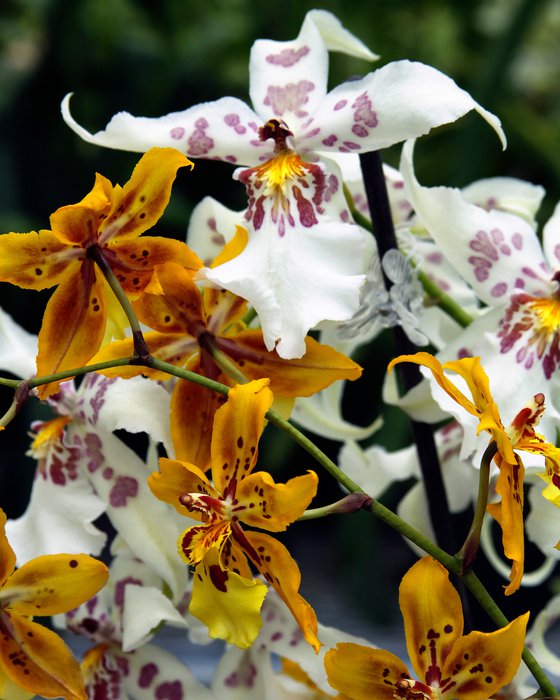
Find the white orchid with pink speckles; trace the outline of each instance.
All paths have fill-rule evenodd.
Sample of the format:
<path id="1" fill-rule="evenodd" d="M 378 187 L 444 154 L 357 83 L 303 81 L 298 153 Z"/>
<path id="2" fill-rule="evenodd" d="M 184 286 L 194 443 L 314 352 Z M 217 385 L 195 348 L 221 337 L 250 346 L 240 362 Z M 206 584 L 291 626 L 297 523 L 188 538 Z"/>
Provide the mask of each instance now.
<path id="1" fill-rule="evenodd" d="M 248 186 L 249 202 L 244 222 L 249 232 L 249 242 L 240 255 L 205 274 L 209 280 L 249 300 L 257 311 L 268 350 L 275 347 L 282 358 L 300 358 L 305 352 L 304 338 L 308 330 L 323 320 L 346 321 L 357 311 L 368 262 L 362 231 L 351 222 L 341 186 L 341 174 L 333 159 L 339 155 L 377 150 L 422 134 L 475 110 L 491 124 L 505 143 L 499 120 L 485 110 L 443 73 L 424 64 L 406 61 L 393 62 L 363 78 L 343 83 L 327 93 L 328 51 L 336 51 L 371 61 L 377 57 L 325 10 L 312 10 L 306 14 L 299 36 L 291 41 L 258 40 L 252 47 L 250 63 L 250 92 L 254 110 L 237 98 L 227 97 L 155 119 L 134 117 L 124 112 L 115 115 L 105 130 L 92 135 L 72 119 L 68 95 L 62 105 L 64 120 L 85 140 L 102 146 L 142 152 L 155 145 L 176 147 L 193 158 L 211 158 L 249 167 L 236 170 L 235 177 Z"/>
<path id="2" fill-rule="evenodd" d="M 524 201 L 520 200 L 516 213 L 506 206 L 502 209 L 487 209 L 472 203 L 458 190 L 446 187 L 423 187 L 417 180 L 412 166 L 413 146 L 411 142 L 405 145 L 401 162 L 401 172 L 405 180 L 406 190 L 419 222 L 428 232 L 440 252 L 474 291 L 488 309 L 442 350 L 440 357 L 447 359 L 467 355 L 479 355 L 491 380 L 496 401 L 503 407 L 506 421 L 514 417 L 507 414 L 509 406 L 512 412 L 522 399 L 520 392 L 530 385 L 532 393 L 543 392 L 549 406 L 539 428 L 550 439 L 554 439 L 560 416 L 560 379 L 558 369 L 560 361 L 560 300 L 558 274 L 560 267 L 560 206 L 543 229 L 543 242 L 541 246 L 533 217 L 544 193 L 541 187 L 526 185 Z"/>

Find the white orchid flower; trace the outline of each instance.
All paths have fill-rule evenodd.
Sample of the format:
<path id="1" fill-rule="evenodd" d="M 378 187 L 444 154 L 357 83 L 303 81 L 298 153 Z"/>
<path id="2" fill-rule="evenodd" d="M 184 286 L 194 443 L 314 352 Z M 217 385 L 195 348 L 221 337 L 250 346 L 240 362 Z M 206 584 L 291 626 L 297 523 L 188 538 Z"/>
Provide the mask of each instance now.
<path id="1" fill-rule="evenodd" d="M 285 42 L 258 40 L 252 47 L 250 63 L 250 93 L 254 109 L 237 99 L 228 97 L 156 119 L 139 118 L 123 112 L 115 115 L 105 130 L 91 135 L 71 117 L 68 95 L 62 105 L 64 119 L 84 140 L 107 147 L 144 151 L 154 145 L 175 147 L 192 157 L 217 159 L 244 166 L 234 174 L 248 189 L 249 205 L 244 217 L 250 238 L 242 254 L 206 273 L 208 279 L 251 301 L 260 318 L 266 344 L 285 358 L 301 357 L 306 350 L 303 340 L 308 330 L 323 320 L 345 321 L 357 311 L 365 270 L 363 234 L 351 222 L 342 191 L 340 170 L 328 156 L 381 149 L 455 120 L 473 109 L 489 122 L 504 141 L 499 121 L 442 73 L 424 64 L 406 61 L 394 62 L 362 78 L 344 83 L 327 93 L 328 50 L 370 60 L 377 58 L 330 13 L 314 9 L 307 14 L 297 39 Z"/>

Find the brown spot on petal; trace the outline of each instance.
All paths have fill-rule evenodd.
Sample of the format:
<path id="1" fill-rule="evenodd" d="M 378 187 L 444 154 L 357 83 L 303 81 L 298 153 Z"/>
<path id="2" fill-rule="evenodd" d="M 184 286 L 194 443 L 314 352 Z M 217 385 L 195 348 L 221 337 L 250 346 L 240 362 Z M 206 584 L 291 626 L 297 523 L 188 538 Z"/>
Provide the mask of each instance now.
<path id="1" fill-rule="evenodd" d="M 213 584 L 216 589 L 222 592 L 227 592 L 227 584 L 228 576 L 227 572 L 222 570 L 219 565 L 211 565 L 209 568 L 209 576 Z"/>
<path id="2" fill-rule="evenodd" d="M 72 568 L 76 568 L 78 565 L 78 561 L 74 559 L 73 559 L 69 561 L 69 566 Z"/>

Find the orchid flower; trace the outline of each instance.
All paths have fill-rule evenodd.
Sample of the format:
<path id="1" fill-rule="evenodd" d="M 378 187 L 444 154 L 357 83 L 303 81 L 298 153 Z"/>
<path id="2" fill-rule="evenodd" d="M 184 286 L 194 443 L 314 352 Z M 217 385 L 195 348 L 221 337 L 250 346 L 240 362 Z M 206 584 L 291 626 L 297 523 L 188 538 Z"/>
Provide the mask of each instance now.
<path id="1" fill-rule="evenodd" d="M 441 564 L 428 556 L 415 563 L 403 578 L 399 590 L 399 602 L 404 621 L 407 649 L 413 668 L 421 680 L 413 680 L 407 666 L 392 653 L 354 644 L 342 643 L 326 654 L 325 665 L 330 684 L 350 700 L 392 700 L 398 698 L 429 700 L 486 700 L 512 679 L 520 663 L 529 613 L 520 616 L 503 628 L 491 633 L 473 632 L 463 637 L 463 613 L 459 595 L 449 580 L 448 573 Z"/>
<path id="2" fill-rule="evenodd" d="M 62 696 L 71 700 L 87 700 L 78 663 L 58 635 L 32 620 L 34 615 L 49 616 L 65 612 L 89 599 L 105 585 L 108 577 L 107 567 L 101 562 L 82 554 L 60 554 L 37 557 L 15 571 L 16 558 L 5 534 L 6 515 L 0 509 L 0 628 L 2 633 L 0 639 L 0 693 L 2 697 L 9 697 L 6 690 L 16 684 L 29 693 L 28 697 L 39 694 L 47 698 L 56 698 Z"/>
<path id="3" fill-rule="evenodd" d="M 172 540 L 180 519 L 172 509 L 154 499 L 147 486 L 146 479 L 157 457 L 148 455 L 150 467 L 112 431 L 117 428 L 146 433 L 160 440 L 168 433 L 167 419 L 169 400 L 167 392 L 155 383 L 139 378 L 132 380 L 109 379 L 91 373 L 83 381 L 77 391 L 70 381 L 62 384 L 60 393 L 48 399 L 60 416 L 40 426 L 31 451 L 40 459 L 28 508 L 19 519 L 8 522 L 8 529 L 20 564 L 40 552 L 81 551 L 99 552 L 106 538 L 92 522 L 103 512 L 138 557 L 146 557 L 155 571 L 165 580 L 174 596 L 182 589 L 185 570 L 178 570 L 175 551 L 166 544 Z"/>
<path id="4" fill-rule="evenodd" d="M 102 146 L 142 151 L 154 145 L 173 145 L 192 157 L 213 158 L 243 166 L 234 175 L 248 187 L 249 205 L 245 215 L 250 243 L 238 257 L 205 274 L 208 279 L 248 299 L 259 314 L 267 349 L 277 348 L 279 355 L 286 358 L 300 357 L 305 351 L 303 340 L 308 330 L 323 320 L 347 320 L 357 311 L 364 272 L 364 239 L 359 229 L 351 223 L 343 195 L 339 169 L 328 156 L 377 150 L 427 132 L 434 127 L 451 122 L 473 109 L 483 116 L 503 138 L 499 122 L 443 73 L 423 64 L 406 61 L 393 62 L 363 78 L 342 84 L 327 94 L 328 50 L 334 50 L 370 60 L 376 58 L 327 11 L 308 11 L 297 39 L 285 42 L 258 40 L 252 47 L 250 65 L 250 92 L 254 110 L 238 99 L 228 97 L 156 119 L 138 118 L 123 112 L 115 115 L 105 130 L 91 135 L 70 116 L 68 95 L 62 105 L 64 120 L 85 140 Z"/>
<path id="5" fill-rule="evenodd" d="M 467 328 L 443 351 L 442 360 L 469 355 L 479 356 L 494 386 L 495 397 L 501 407 L 516 406 L 524 400 L 518 395 L 521 387 L 531 386 L 532 393 L 544 393 L 551 404 L 540 426 L 547 439 L 554 439 L 560 420 L 560 387 L 557 369 L 560 358 L 559 302 L 557 272 L 560 267 L 560 210 L 558 206 L 543 230 L 542 247 L 534 223 L 534 215 L 543 193 L 542 188 L 527 185 L 523 201 L 517 197 L 520 188 L 510 189 L 509 206 L 502 190 L 498 190 L 491 205 L 498 204 L 499 208 L 490 208 L 471 203 L 472 191 L 468 199 L 458 190 L 445 187 L 425 187 L 420 185 L 413 171 L 413 143 L 407 143 L 403 149 L 401 168 L 408 196 L 414 208 L 418 222 L 426 229 L 441 253 L 489 309 Z M 518 203 L 517 210 L 510 205 L 515 194 Z M 549 474 L 549 481 L 554 489 L 554 474 Z"/>
<path id="6" fill-rule="evenodd" d="M 341 379 L 357 379 L 361 374 L 361 368 L 349 358 L 333 349 L 310 338 L 305 338 L 306 352 L 303 358 L 288 360 L 281 358 L 275 350 L 267 351 L 261 329 L 248 329 L 242 319 L 248 310 L 246 300 L 222 289 L 206 288 L 203 295 L 187 271 L 174 262 L 157 267 L 157 278 L 163 294 L 145 293 L 135 307 L 139 319 L 155 330 L 143 335 L 153 357 L 181 366 L 214 380 L 231 385 L 233 381 L 221 367 L 218 354 L 227 358 L 236 372 L 250 379 L 269 377 L 275 398 L 292 399 L 297 396 L 308 396 Z M 205 471 L 209 464 L 212 424 L 215 412 L 224 400 L 222 396 L 192 382 L 177 381 L 174 388 L 171 403 L 171 429 L 176 459 L 196 464 Z M 105 346 L 92 362 L 130 355 L 133 349 L 132 338 Z M 125 377 L 144 374 L 158 380 L 166 379 L 168 375 L 141 367 L 130 367 L 107 371 L 103 374 Z"/>
<path id="7" fill-rule="evenodd" d="M 300 573 L 296 564 L 283 544 L 265 533 L 243 530 L 241 523 L 274 532 L 282 531 L 303 513 L 315 494 L 318 480 L 315 472 L 293 478 L 285 484 L 276 484 L 267 472 L 253 472 L 257 457 L 258 440 L 264 427 L 264 417 L 273 400 L 267 378 L 234 387 L 230 390 L 228 400 L 215 414 L 211 446 L 212 484 L 197 466 L 164 458 L 160 459 L 160 472 L 151 475 L 149 485 L 156 496 L 174 506 L 178 512 L 199 520 L 203 524 L 189 528 L 179 537 L 178 550 L 185 562 L 195 567 L 191 613 L 206 623 L 211 637 L 223 638 L 243 648 L 250 646 L 262 625 L 259 613 L 267 588 L 258 580 L 252 578 L 247 559 L 255 566 L 285 602 L 297 621 L 306 639 L 316 651 L 321 647 L 317 635 L 317 621 L 314 611 L 299 593 Z"/>
<path id="8" fill-rule="evenodd" d="M 11 233 L 0 236 L 0 279 L 27 289 L 41 290 L 57 285 L 57 289 L 47 304 L 38 341 L 37 372 L 43 375 L 84 365 L 101 346 L 106 331 L 107 317 L 112 314 L 117 302 L 96 265 L 103 261 L 113 272 L 126 293 L 138 297 L 150 283 L 155 265 L 172 259 L 194 273 L 202 263 L 182 242 L 169 239 L 139 236 L 160 218 L 169 200 L 171 187 L 178 168 L 193 164 L 175 149 L 153 149 L 141 159 L 125 187 L 113 186 L 103 175 L 97 174 L 93 189 L 80 203 L 59 208 L 51 217 L 51 230 L 27 233 Z M 58 390 L 59 382 L 54 382 L 37 389 L 42 399 Z"/>
<path id="9" fill-rule="evenodd" d="M 503 424 L 491 391 L 488 377 L 481 366 L 480 358 L 464 358 L 441 365 L 437 359 L 427 353 L 399 356 L 389 364 L 389 369 L 401 362 L 412 362 L 428 368 L 439 386 L 452 401 L 463 409 L 478 422 L 477 433 L 483 430 L 491 434 L 497 450 L 494 460 L 499 469 L 496 491 L 501 501 L 487 506 L 488 511 L 499 524 L 502 530 L 502 540 L 506 557 L 512 560 L 510 583 L 505 590 L 507 596 L 519 589 L 524 567 L 524 553 L 523 488 L 524 464 L 515 450 L 544 455 L 547 465 L 546 474 L 560 470 L 560 450 L 534 430 L 544 410 L 544 394 L 537 394 L 521 409 L 506 429 Z M 444 369 L 456 373 L 465 383 L 473 399 L 470 399 L 446 376 Z"/>

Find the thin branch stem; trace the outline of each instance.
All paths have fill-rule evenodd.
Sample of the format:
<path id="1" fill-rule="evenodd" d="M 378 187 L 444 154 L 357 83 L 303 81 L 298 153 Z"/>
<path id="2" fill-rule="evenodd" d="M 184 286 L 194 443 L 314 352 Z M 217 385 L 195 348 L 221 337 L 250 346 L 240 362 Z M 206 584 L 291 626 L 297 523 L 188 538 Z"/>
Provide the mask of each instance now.
<path id="1" fill-rule="evenodd" d="M 482 457 L 479 473 L 479 484 L 476 507 L 472 523 L 468 534 L 463 545 L 457 555 L 462 563 L 462 572 L 467 571 L 473 563 L 479 548 L 481 532 L 488 502 L 490 467 L 492 461 L 497 451 L 497 444 L 493 440 L 486 449 Z"/>

